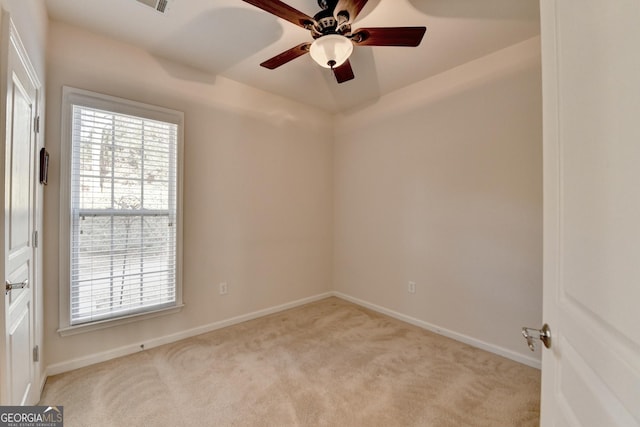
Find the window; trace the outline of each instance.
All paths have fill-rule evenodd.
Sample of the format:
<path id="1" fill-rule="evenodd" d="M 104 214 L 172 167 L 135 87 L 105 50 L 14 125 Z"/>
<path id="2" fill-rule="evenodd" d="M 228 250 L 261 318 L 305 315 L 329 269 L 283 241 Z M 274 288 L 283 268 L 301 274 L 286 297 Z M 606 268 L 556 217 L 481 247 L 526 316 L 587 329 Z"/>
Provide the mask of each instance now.
<path id="1" fill-rule="evenodd" d="M 180 269 L 180 161 L 183 113 L 98 94 L 65 87 L 63 97 L 63 159 L 69 162 L 64 179 L 68 192 L 62 196 L 62 229 L 68 237 L 66 256 L 62 256 L 63 268 L 64 300 L 61 304 L 61 330 L 114 319 L 130 319 L 136 315 L 152 313 L 181 306 Z"/>

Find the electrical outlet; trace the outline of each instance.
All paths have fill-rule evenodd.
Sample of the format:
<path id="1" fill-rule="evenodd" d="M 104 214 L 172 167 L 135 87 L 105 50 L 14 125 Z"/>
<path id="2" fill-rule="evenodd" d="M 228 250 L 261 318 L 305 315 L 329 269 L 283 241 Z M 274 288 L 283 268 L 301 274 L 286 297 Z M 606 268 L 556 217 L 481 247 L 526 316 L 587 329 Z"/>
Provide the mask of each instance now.
<path id="1" fill-rule="evenodd" d="M 228 292 L 228 287 L 227 282 L 221 282 L 219 285 L 219 294 L 222 295 L 226 295 Z"/>
<path id="2" fill-rule="evenodd" d="M 416 292 L 416 283 L 412 281 L 409 281 L 408 284 L 408 289 L 407 287 L 408 292 L 413 294 L 414 293 Z"/>

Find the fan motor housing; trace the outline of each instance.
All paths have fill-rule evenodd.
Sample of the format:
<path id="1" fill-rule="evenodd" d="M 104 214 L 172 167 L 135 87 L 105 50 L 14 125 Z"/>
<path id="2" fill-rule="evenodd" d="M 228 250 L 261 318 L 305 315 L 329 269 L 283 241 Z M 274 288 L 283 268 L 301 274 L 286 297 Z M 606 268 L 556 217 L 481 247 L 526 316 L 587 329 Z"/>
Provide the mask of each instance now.
<path id="1" fill-rule="evenodd" d="M 327 8 L 322 10 L 313 17 L 317 24 L 311 32 L 314 39 L 330 34 L 335 34 L 344 35 L 351 32 L 351 26 L 346 22 L 340 22 L 333 16 L 333 10 L 336 4 L 332 4 Z"/>

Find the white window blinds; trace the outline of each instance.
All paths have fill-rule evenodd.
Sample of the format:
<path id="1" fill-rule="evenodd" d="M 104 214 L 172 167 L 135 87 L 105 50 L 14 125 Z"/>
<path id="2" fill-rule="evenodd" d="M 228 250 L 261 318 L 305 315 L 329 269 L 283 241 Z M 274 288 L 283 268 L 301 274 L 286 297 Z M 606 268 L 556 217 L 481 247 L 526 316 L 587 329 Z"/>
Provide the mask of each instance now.
<path id="1" fill-rule="evenodd" d="M 70 326 L 161 309 L 176 304 L 177 237 L 176 224 L 177 200 L 177 149 L 178 125 L 79 105 L 71 105 L 71 157 Z"/>

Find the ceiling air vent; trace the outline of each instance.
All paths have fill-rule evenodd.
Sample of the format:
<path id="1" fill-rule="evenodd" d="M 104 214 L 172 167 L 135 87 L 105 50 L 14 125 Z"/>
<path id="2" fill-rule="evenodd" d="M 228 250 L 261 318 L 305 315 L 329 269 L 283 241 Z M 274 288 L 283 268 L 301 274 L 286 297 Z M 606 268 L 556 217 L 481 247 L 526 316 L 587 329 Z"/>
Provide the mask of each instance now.
<path id="1" fill-rule="evenodd" d="M 156 11 L 165 14 L 168 8 L 168 6 L 169 0 L 135 0 L 140 3 L 152 8 L 156 10 Z"/>

